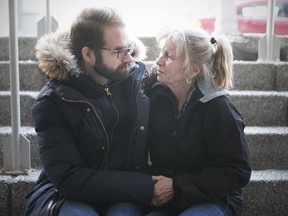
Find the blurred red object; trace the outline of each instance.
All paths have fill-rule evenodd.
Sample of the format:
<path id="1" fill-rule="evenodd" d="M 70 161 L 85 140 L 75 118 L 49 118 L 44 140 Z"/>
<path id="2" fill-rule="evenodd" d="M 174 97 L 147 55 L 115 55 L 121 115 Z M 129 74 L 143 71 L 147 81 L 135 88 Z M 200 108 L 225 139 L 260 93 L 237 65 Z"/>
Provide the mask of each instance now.
<path id="1" fill-rule="evenodd" d="M 237 13 L 238 33 L 266 33 L 266 23 L 268 11 L 268 4 L 267 0 L 255 0 L 236 5 Z M 275 17 L 274 34 L 283 35 L 288 35 L 288 0 L 276 0 L 275 7 L 275 13 L 277 14 Z M 203 17 L 198 20 L 198 25 L 210 33 L 214 32 L 214 25 L 216 18 L 214 17 Z"/>

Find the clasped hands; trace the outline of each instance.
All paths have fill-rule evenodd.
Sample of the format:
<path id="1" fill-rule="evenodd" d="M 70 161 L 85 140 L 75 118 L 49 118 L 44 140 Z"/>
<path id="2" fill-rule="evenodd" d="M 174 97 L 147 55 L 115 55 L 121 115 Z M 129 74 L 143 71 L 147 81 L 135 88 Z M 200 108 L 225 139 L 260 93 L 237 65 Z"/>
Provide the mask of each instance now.
<path id="1" fill-rule="evenodd" d="M 154 192 L 153 197 L 151 203 L 151 205 L 156 206 L 160 206 L 168 202 L 174 198 L 173 183 L 173 179 L 171 178 L 166 177 L 162 176 L 152 176 L 152 179 L 154 183 Z"/>

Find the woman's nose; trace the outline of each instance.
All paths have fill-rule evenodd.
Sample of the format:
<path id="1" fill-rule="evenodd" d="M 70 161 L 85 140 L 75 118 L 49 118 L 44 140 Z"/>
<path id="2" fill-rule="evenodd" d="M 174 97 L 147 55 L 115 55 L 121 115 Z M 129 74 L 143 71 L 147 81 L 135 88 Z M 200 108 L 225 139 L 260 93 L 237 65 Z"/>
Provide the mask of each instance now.
<path id="1" fill-rule="evenodd" d="M 161 57 L 163 56 L 161 55 L 159 55 L 156 59 L 155 63 L 158 65 L 163 65 L 163 61 Z"/>

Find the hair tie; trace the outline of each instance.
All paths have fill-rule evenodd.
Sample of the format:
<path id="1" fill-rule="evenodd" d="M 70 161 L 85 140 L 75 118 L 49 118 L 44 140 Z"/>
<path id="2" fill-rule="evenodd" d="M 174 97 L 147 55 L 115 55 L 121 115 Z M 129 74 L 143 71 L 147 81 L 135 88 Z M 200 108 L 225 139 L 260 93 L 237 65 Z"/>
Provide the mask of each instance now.
<path id="1" fill-rule="evenodd" d="M 217 42 L 213 36 L 210 40 L 211 44 L 215 44 Z"/>

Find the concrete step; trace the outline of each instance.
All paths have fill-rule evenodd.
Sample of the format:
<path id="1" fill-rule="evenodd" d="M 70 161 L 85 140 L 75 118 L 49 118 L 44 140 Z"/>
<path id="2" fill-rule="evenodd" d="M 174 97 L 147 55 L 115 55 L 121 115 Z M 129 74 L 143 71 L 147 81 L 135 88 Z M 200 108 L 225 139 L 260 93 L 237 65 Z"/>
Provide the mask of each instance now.
<path id="1" fill-rule="evenodd" d="M 38 169 L 42 167 L 40 162 L 38 148 L 38 139 L 34 127 L 29 126 L 31 127 L 20 127 L 20 133 L 27 138 L 30 142 L 30 149 L 31 163 L 31 167 L 35 169 Z M 0 127 L 0 166 L 2 169 L 3 165 L 3 145 L 8 144 L 10 143 L 7 140 L 8 137 L 11 136 L 12 131 L 11 127 Z"/>
<path id="2" fill-rule="evenodd" d="M 288 125 L 287 119 L 288 101 L 288 92 L 263 91 L 230 91 L 230 99 L 238 109 L 244 118 L 247 126 L 284 126 Z"/>
<path id="3" fill-rule="evenodd" d="M 258 47 L 259 39 L 263 37 L 263 34 L 240 34 L 238 35 L 227 35 L 230 41 L 233 48 L 234 60 L 252 61 L 256 61 L 258 58 Z M 34 49 L 37 41 L 37 37 L 20 37 L 18 41 L 19 47 L 19 60 L 35 60 Z M 158 47 L 157 46 L 155 37 L 138 37 L 144 44 L 147 48 L 147 56 L 148 56 L 147 60 L 155 60 L 159 53 Z M 9 60 L 9 41 L 7 37 L 0 37 L 0 61 L 5 61 Z M 278 36 L 280 43 L 280 61 L 288 61 L 288 35 L 284 36 Z"/>
<path id="4" fill-rule="evenodd" d="M 35 37 L 20 37 L 18 38 L 19 56 L 19 60 L 35 60 L 35 46 L 38 39 Z M 0 61 L 8 61 L 9 59 L 9 38 L 7 37 L 0 37 L 0 48 L 1 46 L 0 53 Z"/>
<path id="5" fill-rule="evenodd" d="M 286 216 L 288 211 L 287 198 L 288 200 L 288 170 L 261 170 L 257 171 L 252 172 L 251 180 L 247 186 L 243 191 L 243 195 L 245 199 L 245 203 L 243 211 L 243 216 Z"/>
<path id="6" fill-rule="evenodd" d="M 276 62 L 272 63 L 244 61 L 234 61 L 234 90 L 244 90 L 283 91 L 288 91 L 288 72 L 288 62 Z M 20 90 L 25 91 L 39 91 L 45 82 L 46 80 L 45 76 L 39 70 L 37 66 L 35 61 L 28 60 L 30 61 L 19 61 L 19 84 Z M 0 91 L 6 91 L 10 90 L 10 73 L 9 69 L 10 65 L 9 61 L 0 61 Z M 155 61 L 145 61 L 148 70 L 150 71 Z"/>
<path id="7" fill-rule="evenodd" d="M 30 92 L 32 91 L 21 91 L 20 94 L 20 107 L 21 121 L 21 125 L 26 126 L 30 126 L 32 125 L 31 114 L 31 108 L 34 101 L 38 93 L 38 91 Z M 0 126 L 7 126 L 11 125 L 11 108 L 10 91 L 0 91 Z"/>
<path id="8" fill-rule="evenodd" d="M 45 83 L 46 81 L 44 74 L 40 72 L 37 66 L 35 61 L 27 60 L 29 61 L 19 61 L 19 86 L 20 90 L 25 91 L 33 90 L 34 91 L 39 91 Z M 10 89 L 10 62 L 8 61 L 0 61 L 0 91 L 9 91 Z"/>
<path id="9" fill-rule="evenodd" d="M 255 170 L 268 169 L 288 169 L 288 142 L 287 144 L 288 136 L 288 127 L 254 127 L 256 126 L 249 127 L 249 126 L 245 128 L 245 133 L 247 137 L 247 141 L 249 145 L 252 168 Z M 31 149 L 31 167 L 37 169 L 41 167 L 38 152 L 38 147 L 37 143 L 38 139 L 33 127 L 21 127 L 20 132 L 30 141 Z M 11 136 L 11 127 L 0 127 L 0 168 L 3 163 L 3 152 L 2 148 L 8 136 Z"/>
<path id="10" fill-rule="evenodd" d="M 239 110 L 245 119 L 247 126 L 284 126 L 288 125 L 287 119 L 288 101 L 288 92 L 264 91 L 230 91 L 230 98 L 231 100 Z M 31 117 L 31 107 L 34 100 L 38 93 L 37 91 L 20 91 L 21 117 L 21 125 L 26 126 L 32 126 Z M 0 126 L 7 126 L 11 125 L 10 95 L 10 91 L 0 91 Z"/>
<path id="11" fill-rule="evenodd" d="M 243 212 L 243 216 L 286 216 L 288 211 L 287 199 L 288 197 L 288 170 L 263 170 L 252 172 L 251 180 L 243 190 L 243 194 L 245 201 Z M 32 189 L 39 175 L 40 171 L 38 170 L 33 170 L 26 176 L 19 176 L 15 177 L 11 176 L 0 176 L 0 190 L 1 194 L 0 199 L 0 216 L 22 216 L 25 208 L 25 197 Z"/>
<path id="12" fill-rule="evenodd" d="M 274 169 L 288 169 L 288 159 L 287 161 L 288 153 L 288 127 L 278 127 L 280 126 L 270 127 L 249 126 L 244 129 L 249 147 L 250 153 L 251 163 L 253 170 Z"/>
<path id="13" fill-rule="evenodd" d="M 33 170 L 27 175 L 12 176 L 6 175 L 0 175 L 0 195 L 1 193 L 0 200 L 0 216 L 23 216 L 25 208 L 26 202 L 25 198 L 28 193 L 33 189 L 40 173 L 40 171 L 38 170 Z"/>
<path id="14" fill-rule="evenodd" d="M 248 62 L 249 61 L 234 61 L 234 89 L 239 90 L 253 90 L 274 91 L 272 90 L 279 91 L 288 91 L 288 72 L 287 74 L 288 68 L 288 62 L 272 62 L 274 63 L 252 61 Z"/>

